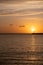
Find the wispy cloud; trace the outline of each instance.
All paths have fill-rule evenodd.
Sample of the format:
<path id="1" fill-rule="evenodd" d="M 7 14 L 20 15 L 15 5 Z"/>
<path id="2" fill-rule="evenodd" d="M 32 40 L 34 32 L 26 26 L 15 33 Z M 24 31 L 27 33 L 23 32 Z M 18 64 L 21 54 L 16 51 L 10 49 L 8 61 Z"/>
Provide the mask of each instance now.
<path id="1" fill-rule="evenodd" d="M 8 1 L 12 2 L 11 1 L 15 2 L 19 2 L 30 1 L 38 1 L 36 0 L 0 0 L 0 2 L 7 2 L 5 1 L 10 2 Z M 37 0 L 39 1 L 43 1 L 43 0 Z"/>
<path id="2" fill-rule="evenodd" d="M 9 26 L 13 26 L 13 24 L 9 24 Z"/>
<path id="3" fill-rule="evenodd" d="M 25 25 L 20 25 L 19 28 L 21 28 L 25 27 Z"/>
<path id="4" fill-rule="evenodd" d="M 23 17 L 27 17 L 28 16 L 29 17 L 30 15 L 30 17 L 34 16 L 32 17 L 36 16 L 34 17 L 41 16 L 43 17 L 43 1 L 26 1 L 21 3 L 17 4 L 19 3 L 13 4 L 2 4 L 1 2 L 0 7 L 0 16 L 3 15 L 12 15 L 12 14 L 16 17 L 21 17 L 19 16 Z"/>

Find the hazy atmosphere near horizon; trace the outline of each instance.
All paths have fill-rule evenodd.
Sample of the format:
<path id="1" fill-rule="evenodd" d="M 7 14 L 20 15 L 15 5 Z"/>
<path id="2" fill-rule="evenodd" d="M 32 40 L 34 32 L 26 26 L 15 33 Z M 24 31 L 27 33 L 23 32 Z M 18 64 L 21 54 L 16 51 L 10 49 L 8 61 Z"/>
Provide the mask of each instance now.
<path id="1" fill-rule="evenodd" d="M 34 33 L 32 32 L 37 33 L 43 33 L 43 0 L 37 0 L 39 1 L 35 0 L 0 0 L 0 33 Z"/>

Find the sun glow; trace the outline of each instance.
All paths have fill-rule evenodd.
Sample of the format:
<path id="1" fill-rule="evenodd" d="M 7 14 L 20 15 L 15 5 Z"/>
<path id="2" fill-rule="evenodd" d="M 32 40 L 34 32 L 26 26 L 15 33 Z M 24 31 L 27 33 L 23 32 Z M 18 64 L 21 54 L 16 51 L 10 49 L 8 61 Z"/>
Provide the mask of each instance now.
<path id="1" fill-rule="evenodd" d="M 35 27 L 31 27 L 31 32 L 34 33 L 35 33 L 35 29 L 36 31 Z"/>

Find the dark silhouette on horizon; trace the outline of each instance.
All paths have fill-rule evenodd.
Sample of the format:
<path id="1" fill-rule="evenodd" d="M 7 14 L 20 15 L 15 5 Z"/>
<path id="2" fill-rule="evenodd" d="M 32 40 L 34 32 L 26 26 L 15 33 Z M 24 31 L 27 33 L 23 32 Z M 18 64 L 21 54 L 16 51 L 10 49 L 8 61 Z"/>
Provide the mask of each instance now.
<path id="1" fill-rule="evenodd" d="M 0 35 L 43 35 L 43 33 L 0 33 Z"/>

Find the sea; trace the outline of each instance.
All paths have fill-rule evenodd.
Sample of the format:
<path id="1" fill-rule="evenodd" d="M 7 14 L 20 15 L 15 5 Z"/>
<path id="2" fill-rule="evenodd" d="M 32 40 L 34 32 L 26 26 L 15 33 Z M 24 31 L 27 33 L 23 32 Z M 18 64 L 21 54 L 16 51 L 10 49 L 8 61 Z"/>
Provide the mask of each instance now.
<path id="1" fill-rule="evenodd" d="M 0 65 L 43 65 L 43 35 L 0 35 Z"/>

